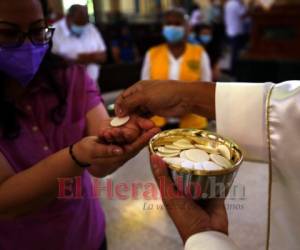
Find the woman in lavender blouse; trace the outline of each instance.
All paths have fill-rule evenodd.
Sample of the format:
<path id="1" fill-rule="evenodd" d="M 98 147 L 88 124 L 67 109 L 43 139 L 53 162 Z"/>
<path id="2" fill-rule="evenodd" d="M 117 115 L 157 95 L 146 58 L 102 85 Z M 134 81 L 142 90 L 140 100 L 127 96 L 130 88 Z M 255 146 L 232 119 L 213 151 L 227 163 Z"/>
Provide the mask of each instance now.
<path id="1" fill-rule="evenodd" d="M 84 67 L 62 65 L 50 53 L 53 30 L 45 23 L 46 1 L 40 0 L 0 0 L 0 7 L 0 249 L 9 250 L 39 250 L 43 249 L 60 250 L 93 250 L 104 249 L 105 229 L 104 215 L 98 200 L 92 197 L 91 175 L 98 177 L 103 177 L 113 172 L 141 150 L 147 142 L 157 131 L 151 122 L 135 117 L 121 129 L 109 129 L 108 116 L 94 82 L 86 76 Z M 58 181 L 63 178 L 81 177 L 81 199 L 58 199 Z"/>

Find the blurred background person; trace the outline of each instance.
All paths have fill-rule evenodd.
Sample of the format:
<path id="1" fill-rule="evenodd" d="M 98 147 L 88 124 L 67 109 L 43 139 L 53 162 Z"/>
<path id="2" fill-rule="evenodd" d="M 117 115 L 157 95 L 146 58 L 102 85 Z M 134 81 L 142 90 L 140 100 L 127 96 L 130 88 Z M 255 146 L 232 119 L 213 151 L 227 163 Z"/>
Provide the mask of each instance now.
<path id="1" fill-rule="evenodd" d="M 212 26 L 213 32 L 214 41 L 219 45 L 221 50 L 224 50 L 225 42 L 226 38 L 225 34 L 224 15 L 224 0 L 210 0 L 210 5 L 207 12 L 208 12 L 207 17 L 207 23 Z"/>
<path id="2" fill-rule="evenodd" d="M 86 65 L 87 73 L 93 80 L 97 82 L 99 77 L 100 64 L 104 63 L 106 60 L 106 46 L 100 33 L 93 24 L 89 23 L 89 18 L 86 6 L 78 5 L 72 5 L 70 8 L 66 17 L 53 25 L 56 28 L 53 39 L 53 47 L 52 52 L 63 57 L 67 60 L 76 63 Z"/>
<path id="3" fill-rule="evenodd" d="M 115 39 L 112 40 L 111 49 L 112 47 L 112 55 L 115 63 L 132 63 L 138 61 L 140 57 L 139 52 L 136 45 L 129 26 L 126 22 L 124 22 L 120 24 L 119 31 Z"/>
<path id="4" fill-rule="evenodd" d="M 207 24 L 202 24 L 204 25 L 198 25 L 194 27 L 192 32 L 195 34 L 194 39 L 189 42 L 200 45 L 205 49 L 208 54 L 210 59 L 210 63 L 212 71 L 212 77 L 213 81 L 219 81 L 221 78 L 221 71 L 220 69 L 219 62 L 222 56 L 222 44 L 220 40 L 216 39 L 215 32 L 212 26 Z"/>
<path id="5" fill-rule="evenodd" d="M 247 15 L 247 8 L 242 0 L 227 0 L 224 11 L 224 15 L 226 31 L 226 34 L 229 40 L 231 52 L 231 57 L 230 70 L 233 75 L 235 74 L 236 66 L 238 60 L 238 56 L 245 46 L 246 42 L 246 38 L 245 19 Z"/>
<path id="6" fill-rule="evenodd" d="M 165 12 L 163 20 L 163 35 L 166 41 L 166 43 L 161 44 L 152 48 L 147 52 L 142 69 L 142 80 L 182 80 L 188 82 L 197 80 L 207 81 L 211 81 L 212 75 L 209 57 L 203 47 L 199 45 L 194 45 L 187 42 L 188 30 L 187 15 L 184 10 L 176 7 Z M 182 118 L 179 126 L 183 128 L 188 127 L 203 128 L 207 126 L 207 120 L 204 118 L 193 114 L 189 114 Z M 160 127 L 166 125 L 166 119 L 159 117 L 154 117 L 153 121 Z"/>
<path id="7" fill-rule="evenodd" d="M 190 26 L 193 26 L 201 24 L 203 22 L 204 16 L 202 11 L 200 5 L 196 4 L 193 4 L 191 8 L 190 15 L 191 16 L 189 22 Z"/>
<path id="8" fill-rule="evenodd" d="M 215 24 L 219 24 L 223 23 L 223 10 L 222 1 L 220 0 L 210 0 L 210 6 L 209 6 L 207 11 L 208 13 L 207 19 L 208 23 L 212 25 Z"/>

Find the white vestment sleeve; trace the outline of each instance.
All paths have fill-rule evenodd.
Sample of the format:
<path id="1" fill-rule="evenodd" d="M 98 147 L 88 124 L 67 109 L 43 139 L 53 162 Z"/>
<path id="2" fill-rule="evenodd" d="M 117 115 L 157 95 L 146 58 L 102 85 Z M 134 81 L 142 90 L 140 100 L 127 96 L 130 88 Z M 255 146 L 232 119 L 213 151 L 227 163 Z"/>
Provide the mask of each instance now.
<path id="1" fill-rule="evenodd" d="M 268 151 L 266 122 L 266 101 L 268 92 L 272 85 L 271 83 L 217 83 L 216 94 L 216 110 L 217 132 L 223 136 L 231 139 L 240 145 L 247 159 L 268 162 Z"/>
<path id="2" fill-rule="evenodd" d="M 237 250 L 239 249 L 231 239 L 226 235 L 222 233 L 213 231 L 206 231 L 208 232 L 204 232 L 193 235 L 188 239 L 185 245 L 185 250 Z"/>
<path id="3" fill-rule="evenodd" d="M 149 52 L 148 52 L 145 57 L 143 64 L 141 75 L 141 80 L 150 80 L 150 57 Z"/>

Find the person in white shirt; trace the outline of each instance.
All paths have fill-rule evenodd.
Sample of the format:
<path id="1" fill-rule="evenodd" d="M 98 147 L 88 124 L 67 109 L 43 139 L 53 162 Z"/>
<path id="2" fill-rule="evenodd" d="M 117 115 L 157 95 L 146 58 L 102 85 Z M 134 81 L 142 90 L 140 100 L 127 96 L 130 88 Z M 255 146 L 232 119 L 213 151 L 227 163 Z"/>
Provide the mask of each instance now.
<path id="1" fill-rule="evenodd" d="M 106 46 L 100 33 L 94 25 L 89 22 L 87 8 L 86 6 L 78 5 L 72 5 L 70 8 L 66 17 L 54 24 L 55 31 L 53 38 L 53 45 L 52 52 L 63 57 L 67 60 L 80 64 L 86 65 L 88 75 L 95 81 L 98 82 L 100 68 L 100 64 L 105 62 L 107 57 L 106 52 Z"/>
<path id="2" fill-rule="evenodd" d="M 193 26 L 200 25 L 203 23 L 204 19 L 203 12 L 202 14 L 201 8 L 198 4 L 194 4 L 192 7 L 191 16 L 189 21 L 189 25 L 193 27 Z"/>
<path id="3" fill-rule="evenodd" d="M 300 241 L 300 219 L 299 215 L 300 205 L 300 149 L 299 145 L 300 139 L 299 127 L 300 123 L 300 81 L 289 81 L 278 84 L 268 83 L 210 83 L 196 82 L 188 84 L 182 82 L 166 81 L 141 81 L 123 92 L 116 101 L 116 114 L 120 117 L 133 113 L 145 112 L 149 114 L 154 113 L 165 116 L 180 116 L 188 112 L 194 112 L 216 120 L 217 124 L 217 132 L 221 135 L 232 139 L 243 148 L 245 160 L 269 164 L 269 181 L 268 218 L 266 232 L 266 250 L 280 250 L 285 249 L 294 250 L 299 249 Z M 210 200 L 200 206 L 189 198 L 175 199 L 163 198 L 167 209 L 185 243 L 185 250 L 234 250 L 239 249 L 226 234 L 228 230 L 227 218 L 223 200 Z M 164 177 L 170 185 L 175 185 L 168 178 L 165 164 L 158 157 L 152 157 L 153 173 L 156 178 Z M 189 208 L 184 210 L 180 204 L 186 204 Z M 252 216 L 261 216 L 260 213 Z"/>
<path id="4" fill-rule="evenodd" d="M 247 9 L 245 5 L 242 0 L 227 0 L 226 5 L 225 3 L 224 13 L 226 33 L 230 43 L 231 49 L 231 70 L 234 75 L 239 54 L 245 45 L 245 34 L 246 32 L 244 24 L 245 24 L 244 20 L 247 14 Z"/>

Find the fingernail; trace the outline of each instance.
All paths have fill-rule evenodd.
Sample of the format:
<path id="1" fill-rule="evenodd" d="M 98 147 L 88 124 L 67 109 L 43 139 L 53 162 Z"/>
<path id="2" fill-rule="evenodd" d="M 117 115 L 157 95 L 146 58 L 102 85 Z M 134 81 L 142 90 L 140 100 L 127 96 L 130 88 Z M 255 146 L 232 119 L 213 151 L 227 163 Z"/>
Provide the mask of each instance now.
<path id="1" fill-rule="evenodd" d="M 116 114 L 118 115 L 122 115 L 123 114 L 123 110 L 118 106 L 116 106 Z"/>

